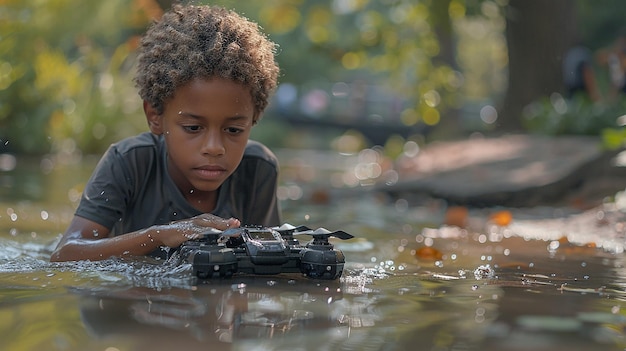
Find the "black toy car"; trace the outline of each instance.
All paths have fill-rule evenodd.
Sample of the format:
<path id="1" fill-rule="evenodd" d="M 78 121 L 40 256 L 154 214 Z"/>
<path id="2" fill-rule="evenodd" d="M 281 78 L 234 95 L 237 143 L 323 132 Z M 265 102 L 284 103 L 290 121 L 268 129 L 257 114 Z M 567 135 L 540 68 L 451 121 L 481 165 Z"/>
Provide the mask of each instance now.
<path id="1" fill-rule="evenodd" d="M 193 274 L 200 279 L 207 279 L 221 277 L 229 277 L 236 273 L 261 274 L 301 273 L 310 278 L 334 280 L 340 277 L 343 271 L 345 260 L 343 253 L 339 250 L 335 249 L 328 239 L 332 236 L 345 240 L 354 236 L 342 231 L 331 232 L 323 228 L 312 230 L 304 226 L 295 227 L 290 225 L 284 225 L 280 227 L 271 228 L 258 226 L 245 226 L 224 231 L 212 230 L 202 234 L 202 238 L 189 241 L 181 246 L 179 252 L 179 260 L 191 263 L 193 267 Z M 309 235 L 314 239 L 302 246 L 295 236 L 304 234 Z"/>

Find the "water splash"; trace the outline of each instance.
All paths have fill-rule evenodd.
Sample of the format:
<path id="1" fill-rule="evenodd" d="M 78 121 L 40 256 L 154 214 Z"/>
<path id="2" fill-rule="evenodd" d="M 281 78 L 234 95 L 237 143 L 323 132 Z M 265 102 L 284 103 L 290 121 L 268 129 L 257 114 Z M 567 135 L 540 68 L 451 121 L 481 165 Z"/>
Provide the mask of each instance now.
<path id="1" fill-rule="evenodd" d="M 62 286 L 80 284 L 87 284 L 105 287 L 112 284 L 117 285 L 156 288 L 176 287 L 185 288 L 190 288 L 194 282 L 191 272 L 192 268 L 189 263 L 177 264 L 155 260 L 148 258 L 111 258 L 100 261 L 87 261 L 50 262 L 51 244 L 25 243 L 0 238 L 0 278 L 9 281 L 15 280 L 17 276 L 27 276 L 36 281 L 48 278 L 47 286 Z"/>

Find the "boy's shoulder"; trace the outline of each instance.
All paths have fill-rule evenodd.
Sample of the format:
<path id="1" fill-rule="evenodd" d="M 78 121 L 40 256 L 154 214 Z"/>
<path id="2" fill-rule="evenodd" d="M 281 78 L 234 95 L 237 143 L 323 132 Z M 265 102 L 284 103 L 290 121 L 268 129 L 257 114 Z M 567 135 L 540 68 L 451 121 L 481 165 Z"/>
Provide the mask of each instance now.
<path id="1" fill-rule="evenodd" d="M 261 143 L 253 140 L 249 140 L 246 147 L 243 158 L 258 159 L 263 160 L 275 166 L 278 166 L 278 162 L 277 158 L 273 152 L 267 147 Z"/>
<path id="2" fill-rule="evenodd" d="M 116 150 L 117 153 L 122 154 L 127 154 L 132 152 L 136 152 L 142 150 L 148 151 L 149 150 L 157 150 L 160 146 L 161 142 L 159 136 L 153 134 L 149 132 L 145 132 L 135 136 L 129 137 L 121 140 L 111 145 L 111 147 Z"/>

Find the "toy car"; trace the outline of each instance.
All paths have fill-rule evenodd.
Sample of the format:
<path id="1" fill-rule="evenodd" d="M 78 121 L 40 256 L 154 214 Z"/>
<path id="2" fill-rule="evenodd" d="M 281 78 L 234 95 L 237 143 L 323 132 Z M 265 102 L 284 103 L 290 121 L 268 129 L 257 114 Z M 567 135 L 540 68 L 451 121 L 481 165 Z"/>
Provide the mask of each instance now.
<path id="1" fill-rule="evenodd" d="M 211 230 L 203 233 L 201 239 L 191 240 L 182 245 L 179 250 L 179 260 L 191 263 L 193 267 L 193 274 L 200 279 L 221 278 L 230 277 L 236 273 L 260 274 L 301 273 L 310 278 L 334 280 L 342 275 L 345 259 L 344 254 L 333 246 L 328 240 L 331 236 L 346 240 L 354 237 L 343 231 L 332 231 L 322 228 L 314 230 L 304 226 L 295 227 L 290 225 L 284 225 L 280 227 L 244 226 L 223 231 Z M 314 239 L 302 246 L 297 238 L 298 235 L 310 235 Z"/>

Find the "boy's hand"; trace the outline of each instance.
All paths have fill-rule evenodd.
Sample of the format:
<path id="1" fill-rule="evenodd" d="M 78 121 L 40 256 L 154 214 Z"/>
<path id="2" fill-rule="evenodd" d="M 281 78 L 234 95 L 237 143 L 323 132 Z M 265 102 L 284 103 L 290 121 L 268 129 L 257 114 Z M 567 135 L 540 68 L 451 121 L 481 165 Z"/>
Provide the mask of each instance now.
<path id="1" fill-rule="evenodd" d="M 193 223 L 200 227 L 200 232 L 204 232 L 208 226 L 222 231 L 231 228 L 236 228 L 240 226 L 240 221 L 234 218 L 224 219 L 220 217 L 210 214 L 205 213 L 192 218 Z"/>
<path id="2" fill-rule="evenodd" d="M 205 232 L 209 228 L 214 228 L 220 230 L 225 230 L 229 228 L 235 228 L 240 226 L 240 220 L 233 218 L 226 219 L 210 214 L 203 214 L 190 218 L 170 223 L 169 225 L 159 226 L 160 228 L 156 230 L 158 236 L 159 236 L 158 240 L 164 245 L 170 247 L 176 247 L 188 240 L 195 239 L 199 237 L 201 233 Z"/>

